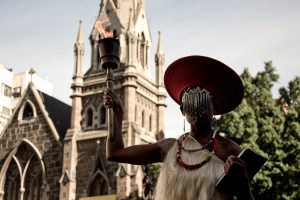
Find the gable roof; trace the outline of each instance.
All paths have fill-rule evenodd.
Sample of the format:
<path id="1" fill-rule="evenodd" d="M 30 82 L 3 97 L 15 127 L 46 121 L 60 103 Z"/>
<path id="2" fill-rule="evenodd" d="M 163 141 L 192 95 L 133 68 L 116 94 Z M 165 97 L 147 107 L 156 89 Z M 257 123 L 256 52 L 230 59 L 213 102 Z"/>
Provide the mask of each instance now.
<path id="1" fill-rule="evenodd" d="M 70 128 L 71 112 L 71 106 L 68 105 L 55 98 L 48 95 L 42 92 L 37 90 L 32 82 L 31 83 L 30 82 L 20 98 L 9 120 L 2 131 L 0 135 L 0 138 L 4 132 L 5 132 L 9 125 L 12 121 L 15 115 L 18 115 L 19 109 L 22 105 L 23 100 L 27 95 L 30 90 L 33 94 L 34 98 L 36 99 L 37 105 L 41 110 L 43 115 L 44 116 L 46 121 L 49 126 L 52 133 L 58 142 L 59 141 L 63 141 L 66 133 L 68 128 Z"/>
<path id="2" fill-rule="evenodd" d="M 71 112 L 71 106 L 70 106 L 59 100 L 42 92 L 38 91 L 41 97 L 49 116 L 51 119 L 59 135 L 61 140 L 63 140 L 67 130 L 70 128 Z"/>

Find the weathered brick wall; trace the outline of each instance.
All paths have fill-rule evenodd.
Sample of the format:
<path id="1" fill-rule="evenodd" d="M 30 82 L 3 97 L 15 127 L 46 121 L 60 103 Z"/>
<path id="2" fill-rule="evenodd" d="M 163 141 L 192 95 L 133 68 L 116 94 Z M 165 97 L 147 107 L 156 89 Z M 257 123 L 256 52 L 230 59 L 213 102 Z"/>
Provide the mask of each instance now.
<path id="1" fill-rule="evenodd" d="M 87 188 L 91 179 L 91 178 L 95 172 L 96 166 L 96 154 L 100 146 L 100 152 L 99 156 L 101 157 L 103 163 L 112 188 L 112 193 L 116 193 L 116 180 L 115 175 L 117 168 L 117 164 L 110 162 L 105 159 L 105 138 L 99 138 L 100 142 L 98 147 L 97 139 L 92 139 L 88 140 L 78 141 L 77 145 L 78 151 L 78 160 L 76 170 L 76 192 L 77 200 L 79 197 L 83 197 L 87 195 Z"/>
<path id="2" fill-rule="evenodd" d="M 59 184 L 58 182 L 61 175 L 62 169 L 62 147 L 60 143 L 56 140 L 51 131 L 43 115 L 41 110 L 38 105 L 30 89 L 27 94 L 27 98 L 35 105 L 37 116 L 33 122 L 25 123 L 21 124 L 18 120 L 18 115 L 20 106 L 17 111 L 13 117 L 11 122 L 8 126 L 6 130 L 3 134 L 0 139 L 0 160 L 2 161 L 0 165 L 0 171 L 2 168 L 6 158 L 10 154 L 11 150 L 21 143 L 23 139 L 29 140 L 38 150 L 41 153 L 43 162 L 44 162 L 46 173 L 46 179 L 49 189 L 48 195 L 50 200 L 59 199 Z M 26 102 L 26 98 L 24 98 L 22 104 Z"/>

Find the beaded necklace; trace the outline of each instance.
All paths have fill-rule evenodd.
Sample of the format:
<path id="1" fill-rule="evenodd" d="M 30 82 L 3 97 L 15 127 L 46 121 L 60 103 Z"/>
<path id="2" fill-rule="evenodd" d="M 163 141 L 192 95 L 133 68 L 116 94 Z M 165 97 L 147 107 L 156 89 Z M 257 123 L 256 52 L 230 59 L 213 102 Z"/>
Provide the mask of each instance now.
<path id="1" fill-rule="evenodd" d="M 215 140 L 215 134 L 216 136 L 217 129 L 215 129 L 212 137 L 209 142 L 205 144 L 201 147 L 200 148 L 190 149 L 184 148 L 183 144 L 185 140 L 188 135 L 188 133 L 187 133 L 177 140 L 178 148 L 178 150 L 176 156 L 177 163 L 186 169 L 190 170 L 197 169 L 203 166 L 209 162 L 214 154 L 215 149 L 216 150 L 218 143 L 216 138 Z M 202 150 L 209 146 L 209 145 L 213 143 L 213 149 L 209 156 L 202 161 L 198 163 L 194 164 L 188 164 L 181 160 L 181 151 L 183 150 L 192 152 Z"/>

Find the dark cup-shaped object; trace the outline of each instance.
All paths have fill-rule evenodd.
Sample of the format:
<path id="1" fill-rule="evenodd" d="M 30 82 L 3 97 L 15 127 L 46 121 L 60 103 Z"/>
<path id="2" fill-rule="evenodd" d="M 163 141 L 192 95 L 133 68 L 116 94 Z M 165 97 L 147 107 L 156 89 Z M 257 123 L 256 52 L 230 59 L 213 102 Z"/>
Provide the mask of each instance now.
<path id="1" fill-rule="evenodd" d="M 109 68 L 114 69 L 118 68 L 119 64 L 120 47 L 120 43 L 118 39 L 112 38 L 106 38 L 99 40 L 99 45 L 100 61 L 101 67 L 105 69 Z"/>

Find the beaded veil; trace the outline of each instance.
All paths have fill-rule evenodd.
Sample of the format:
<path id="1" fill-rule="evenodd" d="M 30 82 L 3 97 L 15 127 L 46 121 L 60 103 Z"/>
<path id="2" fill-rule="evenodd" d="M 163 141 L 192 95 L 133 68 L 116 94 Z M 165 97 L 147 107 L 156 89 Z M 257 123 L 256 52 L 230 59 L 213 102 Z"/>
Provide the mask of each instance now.
<path id="1" fill-rule="evenodd" d="M 182 92 L 181 99 L 181 107 L 183 115 L 187 114 L 187 113 L 191 115 L 192 116 L 199 117 L 208 111 L 209 108 L 212 101 L 212 97 L 211 93 L 207 90 L 203 88 L 197 87 L 190 87 L 188 88 Z"/>

